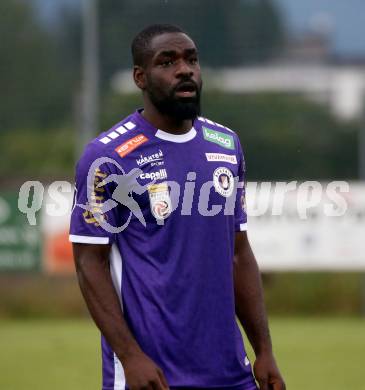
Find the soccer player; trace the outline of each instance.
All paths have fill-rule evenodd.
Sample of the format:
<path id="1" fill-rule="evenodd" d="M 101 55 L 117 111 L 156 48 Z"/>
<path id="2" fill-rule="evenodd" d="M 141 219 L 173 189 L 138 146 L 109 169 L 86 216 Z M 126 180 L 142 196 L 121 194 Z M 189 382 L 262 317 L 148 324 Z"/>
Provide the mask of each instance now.
<path id="1" fill-rule="evenodd" d="M 75 198 L 70 231 L 80 287 L 90 312 L 102 335 L 103 390 L 178 389 L 255 390 L 257 386 L 235 316 L 241 323 L 254 350 L 256 357 L 253 369 L 259 388 L 263 390 L 284 390 L 285 386 L 274 359 L 265 310 L 259 271 L 246 234 L 247 223 L 244 202 L 245 163 L 237 134 L 226 127 L 200 116 L 200 96 L 202 85 L 197 49 L 191 38 L 179 28 L 169 25 L 151 25 L 138 34 L 132 44 L 135 83 L 143 94 L 143 108 L 138 110 L 89 143 L 77 165 Z"/>

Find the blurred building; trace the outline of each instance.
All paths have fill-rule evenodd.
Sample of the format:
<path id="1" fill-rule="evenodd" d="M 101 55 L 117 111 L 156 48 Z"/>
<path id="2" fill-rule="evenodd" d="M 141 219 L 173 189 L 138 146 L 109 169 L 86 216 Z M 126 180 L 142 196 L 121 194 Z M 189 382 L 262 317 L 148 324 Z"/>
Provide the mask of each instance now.
<path id="1" fill-rule="evenodd" d="M 362 113 L 365 85 L 365 58 L 339 58 L 331 55 L 331 42 L 327 35 L 313 32 L 289 39 L 286 48 L 276 60 L 268 64 L 242 67 L 240 68 L 204 69 L 205 89 L 221 90 L 232 93 L 246 93 L 277 92 L 301 94 L 317 102 L 328 105 L 332 111 L 338 118 L 346 120 L 360 117 Z M 120 71 L 112 78 L 112 86 L 118 93 L 128 93 L 136 90 L 130 71 Z"/>

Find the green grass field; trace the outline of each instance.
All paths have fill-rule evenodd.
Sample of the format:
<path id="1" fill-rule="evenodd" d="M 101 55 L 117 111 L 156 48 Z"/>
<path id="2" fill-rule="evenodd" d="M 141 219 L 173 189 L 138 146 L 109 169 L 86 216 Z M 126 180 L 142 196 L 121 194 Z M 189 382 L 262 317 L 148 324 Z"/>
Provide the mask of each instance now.
<path id="1" fill-rule="evenodd" d="M 0 321 L 0 389 L 13 390 L 88 390 L 99 389 L 101 380 L 99 335 L 91 321 L 79 320 L 59 320 Z M 271 321 L 272 336 L 278 361 L 287 383 L 288 390 L 365 390 L 364 370 L 365 366 L 365 321 L 360 319 L 274 318 Z"/>

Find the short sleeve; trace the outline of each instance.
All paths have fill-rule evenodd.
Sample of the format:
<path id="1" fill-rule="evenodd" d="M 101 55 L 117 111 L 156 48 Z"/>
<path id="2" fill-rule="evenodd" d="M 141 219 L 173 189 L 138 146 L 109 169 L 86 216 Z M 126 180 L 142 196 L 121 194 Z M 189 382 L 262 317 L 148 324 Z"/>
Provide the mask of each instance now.
<path id="1" fill-rule="evenodd" d="M 106 183 L 106 179 L 112 174 L 112 167 L 100 157 L 100 153 L 98 154 L 95 146 L 91 144 L 85 149 L 84 153 L 76 165 L 74 201 L 71 216 L 69 240 L 74 243 L 103 244 L 111 244 L 114 240 L 115 234 L 107 226 L 116 226 L 118 219 L 118 207 L 112 207 L 115 203 L 112 198 L 114 188 L 113 183 Z"/>
<path id="2" fill-rule="evenodd" d="M 238 174 L 239 184 L 236 195 L 235 214 L 235 231 L 247 231 L 247 222 L 246 199 L 246 168 L 244 156 L 242 148 L 237 136 L 238 152 Z"/>

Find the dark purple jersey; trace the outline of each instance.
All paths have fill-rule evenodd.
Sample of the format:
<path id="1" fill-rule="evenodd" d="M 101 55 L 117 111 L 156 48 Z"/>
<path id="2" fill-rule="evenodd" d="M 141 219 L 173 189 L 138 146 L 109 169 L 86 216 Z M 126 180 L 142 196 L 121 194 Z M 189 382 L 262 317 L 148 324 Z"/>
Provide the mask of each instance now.
<path id="1" fill-rule="evenodd" d="M 191 130 L 183 135 L 174 135 L 157 129 L 145 120 L 140 112 L 136 112 L 90 143 L 77 165 L 75 200 L 71 219 L 70 240 L 75 243 L 111 244 L 110 268 L 115 287 L 119 296 L 125 319 L 142 350 L 162 368 L 170 387 L 180 387 L 251 390 L 256 388 L 249 361 L 246 355 L 240 331 L 235 319 L 233 276 L 233 264 L 235 232 L 246 230 L 247 220 L 244 205 L 244 184 L 245 165 L 238 137 L 230 129 L 202 117 L 196 119 Z M 126 385 L 122 366 L 106 340 L 102 337 L 103 373 L 103 390 L 124 390 Z"/>

